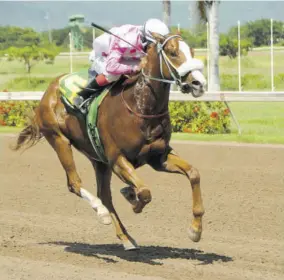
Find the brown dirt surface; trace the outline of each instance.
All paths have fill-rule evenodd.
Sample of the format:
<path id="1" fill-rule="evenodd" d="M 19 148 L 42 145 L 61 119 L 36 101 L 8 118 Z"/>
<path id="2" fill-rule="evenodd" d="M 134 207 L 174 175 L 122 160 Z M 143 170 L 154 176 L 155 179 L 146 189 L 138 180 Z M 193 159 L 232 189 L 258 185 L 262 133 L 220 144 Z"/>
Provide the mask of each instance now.
<path id="1" fill-rule="evenodd" d="M 0 144 L 0 280 L 15 279 L 77 279 L 133 279 L 137 280 L 172 279 L 231 279 L 263 279 L 267 280 L 284 279 L 284 147 L 239 145 L 172 143 L 177 152 L 200 170 L 202 193 L 206 212 L 204 218 L 203 236 L 199 243 L 194 243 L 187 237 L 187 230 L 192 216 L 191 205 L 192 201 L 189 183 L 186 178 L 175 174 L 158 173 L 146 166 L 137 171 L 151 188 L 153 199 L 141 214 L 134 214 L 126 200 L 122 197 L 119 191 L 125 185 L 114 176 L 112 180 L 113 199 L 116 209 L 129 232 L 136 240 L 140 247 L 139 251 L 125 252 L 117 239 L 112 225 L 104 226 L 99 223 L 95 213 L 87 203 L 69 192 L 66 185 L 66 177 L 54 151 L 45 141 L 22 154 L 13 152 L 7 147 L 13 142 L 11 137 L 1 136 Z M 91 165 L 84 156 L 75 152 L 76 165 L 85 187 L 96 195 L 95 178 Z"/>

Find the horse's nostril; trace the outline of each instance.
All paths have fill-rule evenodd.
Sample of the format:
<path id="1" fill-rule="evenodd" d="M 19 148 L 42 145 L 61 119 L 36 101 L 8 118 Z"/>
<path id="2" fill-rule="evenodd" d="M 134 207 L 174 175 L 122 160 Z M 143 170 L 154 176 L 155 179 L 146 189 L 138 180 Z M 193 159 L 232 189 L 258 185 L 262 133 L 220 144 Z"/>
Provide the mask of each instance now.
<path id="1" fill-rule="evenodd" d="M 201 84 L 199 81 L 195 80 L 191 82 L 193 83 L 192 84 L 196 86 L 200 86 Z"/>
<path id="2" fill-rule="evenodd" d="M 189 92 L 190 91 L 190 87 L 189 84 L 183 84 L 181 88 L 181 91 L 184 92 Z"/>

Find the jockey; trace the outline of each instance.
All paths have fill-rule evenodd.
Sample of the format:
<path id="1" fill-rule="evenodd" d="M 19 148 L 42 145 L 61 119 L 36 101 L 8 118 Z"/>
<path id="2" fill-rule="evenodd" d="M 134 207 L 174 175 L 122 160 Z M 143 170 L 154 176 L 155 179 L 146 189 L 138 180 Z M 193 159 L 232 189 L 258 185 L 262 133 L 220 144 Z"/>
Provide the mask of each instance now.
<path id="1" fill-rule="evenodd" d="M 89 58 L 92 64 L 89 70 L 89 82 L 86 88 L 97 89 L 117 80 L 122 76 L 139 72 L 139 64 L 147 45 L 151 42 L 154 42 L 151 32 L 157 33 L 163 36 L 167 35 L 170 32 L 167 26 L 161 21 L 157 19 L 150 19 L 142 26 L 128 25 L 124 25 L 110 29 L 111 32 L 135 46 L 136 48 L 112 35 L 105 33 L 96 38 L 93 43 L 93 50 L 90 55 Z M 78 107 L 84 100 L 90 96 L 91 91 L 87 90 L 82 90 L 74 101 L 74 105 Z M 139 52 L 140 49 L 143 52 Z"/>

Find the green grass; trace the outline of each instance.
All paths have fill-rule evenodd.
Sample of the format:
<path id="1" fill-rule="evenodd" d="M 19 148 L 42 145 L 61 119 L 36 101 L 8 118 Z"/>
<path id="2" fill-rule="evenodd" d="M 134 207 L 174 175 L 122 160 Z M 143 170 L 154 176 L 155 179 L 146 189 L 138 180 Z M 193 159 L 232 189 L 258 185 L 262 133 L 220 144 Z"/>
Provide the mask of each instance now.
<path id="1" fill-rule="evenodd" d="M 242 57 L 242 75 L 248 74 L 263 75 L 263 90 L 270 90 L 270 51 L 250 51 L 247 56 Z M 38 62 L 32 69 L 31 76 L 36 77 L 49 78 L 53 78 L 69 71 L 69 56 L 57 56 L 53 65 L 42 62 Z M 18 77 L 28 77 L 25 70 L 24 64 L 18 61 L 8 61 L 4 59 L 0 59 L 0 91 L 4 88 L 11 85 L 10 81 Z M 230 59 L 227 57 L 220 57 L 220 61 L 219 66 L 221 75 L 227 74 L 232 75 L 238 75 L 238 59 Z M 284 51 L 280 50 L 275 50 L 274 55 L 274 70 L 275 76 L 284 72 L 283 67 L 284 55 Z M 81 69 L 86 68 L 89 66 L 88 56 L 78 56 L 73 58 L 73 71 L 77 71 Z M 260 89 L 255 84 L 253 80 L 243 90 L 251 90 Z M 284 90 L 284 81 L 275 81 L 276 85 L 276 90 Z M 206 58 L 206 54 L 202 52 L 196 52 L 196 56 L 203 59 Z M 17 87 L 17 90 L 22 90 L 29 89 L 22 85 L 23 88 Z M 39 90 L 45 90 L 43 86 Z M 204 73 L 207 73 L 206 68 Z"/>
<path id="2" fill-rule="evenodd" d="M 196 134 L 177 133 L 173 133 L 172 138 L 172 140 L 187 140 L 194 141 L 215 142 L 228 142 L 247 143 L 251 143 L 272 144 L 284 144 L 284 136 L 280 136 L 258 135 L 246 135 L 248 134 L 238 135 L 237 133 L 220 135 L 220 134 L 216 135 Z"/>
<path id="3" fill-rule="evenodd" d="M 54 76 L 60 75 L 64 73 L 69 73 L 69 56 L 57 56 L 53 64 L 48 64 L 44 62 L 38 62 L 33 66 L 31 71 L 31 75 L 42 76 Z M 22 76 L 26 74 L 26 70 L 24 65 L 25 64 L 16 60 L 12 61 L 8 61 L 3 58 L 0 62 L 0 75 L 17 74 Z M 82 68 L 86 68 L 89 64 L 88 57 L 73 57 L 73 71 L 76 71 Z"/>
<path id="4" fill-rule="evenodd" d="M 29 77 L 25 70 L 24 64 L 18 61 L 7 61 L 3 59 L 0 62 L 0 91 L 6 88 L 9 90 L 15 90 L 22 91 L 26 90 L 31 89 L 28 84 L 24 83 L 20 85 L 13 85 L 17 83 L 16 78 L 26 79 L 30 78 Z M 36 77 L 45 79 L 50 80 L 56 77 L 65 73 L 69 73 L 69 58 L 64 56 L 56 57 L 54 64 L 47 64 L 42 62 L 37 63 L 32 69 L 31 73 L 31 77 Z M 73 71 L 77 71 L 88 68 L 89 64 L 87 57 L 81 57 L 77 58 L 74 58 L 73 65 Z M 34 90 L 45 90 L 47 85 L 40 85 L 42 86 Z"/>
<path id="5" fill-rule="evenodd" d="M 20 132 L 22 128 L 18 127 L 1 126 L 0 126 L 0 133 L 16 133 Z"/>
<path id="6" fill-rule="evenodd" d="M 6 84 L 5 88 L 9 89 L 11 91 L 20 91 L 24 89 L 34 91 L 38 91 L 45 90 L 48 86 L 52 79 L 51 77 L 46 78 L 40 77 L 18 77 L 11 80 Z"/>

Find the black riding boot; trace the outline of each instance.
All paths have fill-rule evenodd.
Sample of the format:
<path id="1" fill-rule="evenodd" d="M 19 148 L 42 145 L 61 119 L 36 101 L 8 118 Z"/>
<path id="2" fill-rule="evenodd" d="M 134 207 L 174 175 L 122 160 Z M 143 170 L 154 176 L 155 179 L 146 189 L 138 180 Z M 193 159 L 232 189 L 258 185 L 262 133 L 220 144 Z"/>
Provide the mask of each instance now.
<path id="1" fill-rule="evenodd" d="M 78 92 L 76 97 L 75 97 L 73 102 L 74 106 L 80 109 L 81 104 L 95 92 L 93 91 L 101 88 L 101 86 L 97 83 L 96 78 L 97 77 L 93 77 L 82 91 Z"/>

